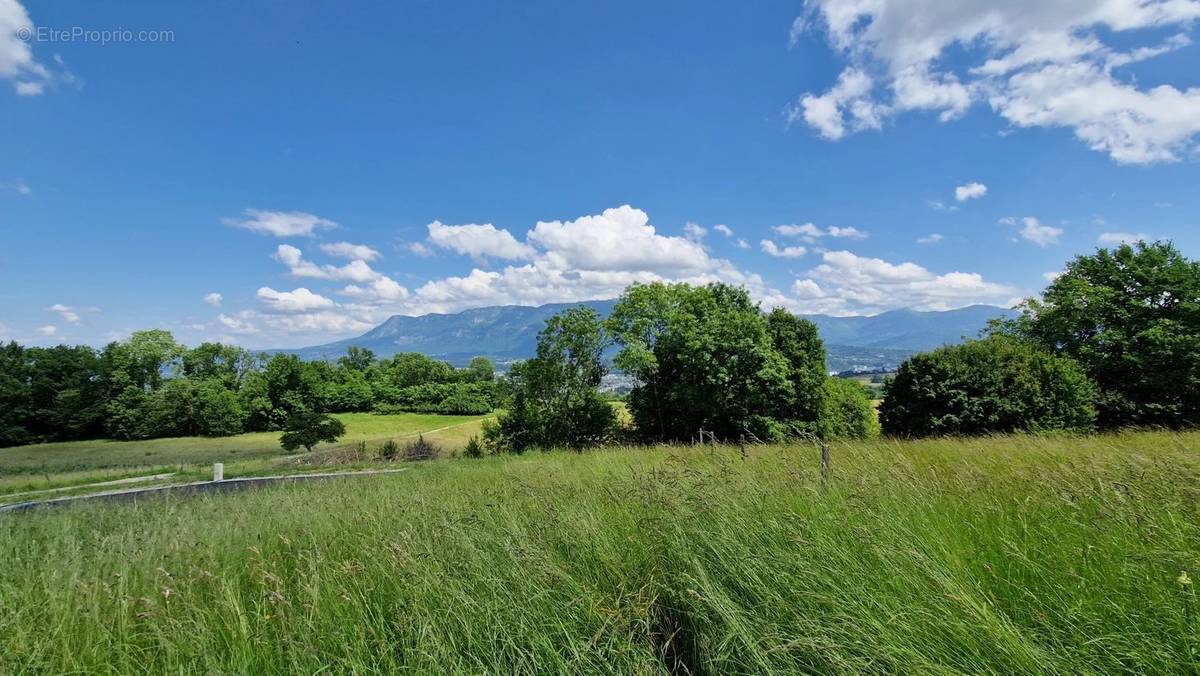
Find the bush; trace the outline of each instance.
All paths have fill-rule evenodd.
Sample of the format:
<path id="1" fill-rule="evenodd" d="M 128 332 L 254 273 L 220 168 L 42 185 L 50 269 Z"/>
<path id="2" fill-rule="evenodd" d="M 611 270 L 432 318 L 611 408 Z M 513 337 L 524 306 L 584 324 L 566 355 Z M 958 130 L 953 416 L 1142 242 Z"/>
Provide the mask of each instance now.
<path id="1" fill-rule="evenodd" d="M 404 461 L 421 461 L 435 459 L 440 453 L 440 449 L 434 444 L 424 439 L 423 435 L 419 435 L 417 439 L 409 442 L 404 447 L 402 456 Z"/>
<path id="2" fill-rule="evenodd" d="M 1030 344 L 1006 336 L 994 336 L 917 355 L 903 363 L 894 378 L 884 386 L 884 400 L 879 408 L 883 432 L 891 436 L 914 437 L 942 435 L 971 435 L 1019 431 L 1088 430 L 1094 426 L 1096 415 L 1091 384 L 1077 363 L 1070 359 L 1051 355 Z"/>
<path id="3" fill-rule="evenodd" d="M 463 456 L 469 458 L 479 458 L 483 456 L 483 445 L 480 441 L 478 435 L 472 435 L 465 446 L 463 452 Z"/>
<path id="4" fill-rule="evenodd" d="M 827 439 L 866 439 L 879 435 L 880 426 L 868 387 L 854 380 L 829 377 L 823 385 L 824 393 L 819 424 L 821 436 Z"/>
<path id="5" fill-rule="evenodd" d="M 383 460 L 394 460 L 400 453 L 400 448 L 396 441 L 391 439 L 388 439 L 380 446 L 379 455 Z"/>

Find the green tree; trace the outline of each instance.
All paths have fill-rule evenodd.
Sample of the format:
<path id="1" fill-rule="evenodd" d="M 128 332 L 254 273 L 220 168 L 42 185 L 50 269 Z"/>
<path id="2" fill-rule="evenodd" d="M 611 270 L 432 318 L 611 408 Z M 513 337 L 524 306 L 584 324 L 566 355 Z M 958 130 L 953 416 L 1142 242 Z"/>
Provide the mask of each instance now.
<path id="1" fill-rule="evenodd" d="M 302 447 L 311 452 L 318 443 L 324 442 L 335 443 L 345 432 L 345 426 L 341 421 L 326 414 L 304 411 L 290 418 L 280 439 L 283 450 L 292 451 Z"/>
<path id="2" fill-rule="evenodd" d="M 473 357 L 465 371 L 465 379 L 470 382 L 490 382 L 494 380 L 494 365 L 492 361 L 486 357 L 480 356 Z"/>
<path id="3" fill-rule="evenodd" d="M 568 447 L 577 449 L 600 443 L 609 438 L 615 429 L 616 415 L 611 405 L 602 399 L 596 389 L 606 371 L 602 355 L 607 342 L 601 321 L 593 309 L 575 306 L 550 318 L 538 337 L 536 357 L 517 364 L 508 373 L 509 408 L 499 419 L 500 436 L 511 451 L 520 452 L 530 448 Z"/>
<path id="4" fill-rule="evenodd" d="M 996 327 L 996 331 L 1014 334 L 1034 342 L 1053 353 L 1076 359 L 1097 387 L 1098 422 L 1101 427 L 1144 426 L 1184 427 L 1200 424 L 1200 262 L 1187 259 L 1170 243 L 1138 243 L 1075 258 L 1038 298 L 1027 300 L 1019 319 Z"/>
<path id="5" fill-rule="evenodd" d="M 183 352 L 181 360 L 183 376 L 198 379 L 218 379 L 229 389 L 235 390 L 239 388 L 247 374 L 258 367 L 262 357 L 239 347 L 209 342 L 205 342 L 194 348 Z"/>
<path id="6" fill-rule="evenodd" d="M 338 365 L 343 368 L 361 372 L 365 372 L 376 364 L 376 357 L 374 352 L 369 349 L 356 346 L 348 346 L 346 355 L 338 359 Z"/>
<path id="7" fill-rule="evenodd" d="M 816 325 L 781 308 L 776 308 L 766 316 L 767 330 L 773 345 L 788 362 L 790 391 L 778 401 L 778 409 L 773 413 L 776 418 L 810 425 L 816 423 L 824 411 L 823 401 L 828 390 L 827 382 L 826 352 Z"/>
<path id="8" fill-rule="evenodd" d="M 33 438 L 28 428 L 32 411 L 30 381 L 30 367 L 23 347 L 14 341 L 0 346 L 0 448 L 27 443 Z"/>
<path id="9" fill-rule="evenodd" d="M 1088 430 L 1094 425 L 1093 388 L 1080 366 L 1069 358 L 1054 356 L 1029 343 L 1007 336 L 996 335 L 917 355 L 904 362 L 893 379 L 885 383 L 880 415 L 883 431 L 890 436 L 914 437 L 1056 430 Z"/>
<path id="10" fill-rule="evenodd" d="M 102 380 L 102 364 L 94 349 L 86 346 L 58 346 L 47 348 L 26 348 L 25 353 L 28 368 L 29 402 L 31 409 L 26 427 L 37 440 L 54 440 L 87 438 L 99 435 L 103 428 L 104 411 L 107 389 Z"/>
<path id="11" fill-rule="evenodd" d="M 247 416 L 247 428 L 254 430 L 279 430 L 294 416 L 301 412 L 325 410 L 325 403 L 322 398 L 326 378 L 331 377 L 328 365 L 322 362 L 304 362 L 295 355 L 277 354 L 269 359 L 262 371 L 248 374 L 240 391 L 241 405 Z"/>
<path id="12" fill-rule="evenodd" d="M 822 439 L 866 439 L 878 436 L 881 429 L 868 388 L 857 381 L 841 378 L 826 377 L 823 383 L 822 409 L 820 417 L 819 432 Z"/>
<path id="13" fill-rule="evenodd" d="M 641 435 L 656 440 L 689 440 L 702 428 L 728 440 L 747 432 L 763 437 L 776 437 L 789 427 L 775 418 L 782 401 L 785 408 L 797 399 L 789 360 L 775 348 L 764 316 L 745 290 L 722 284 L 699 286 L 654 284 L 629 286 L 615 306 L 607 325 L 623 347 L 616 357 L 617 366 L 641 382 L 628 396 L 629 411 Z"/>
<path id="14" fill-rule="evenodd" d="M 383 372 L 393 387 L 400 388 L 429 383 L 445 383 L 454 381 L 456 377 L 455 369 L 447 362 L 436 360 L 419 353 L 402 353 L 396 355 L 390 360 L 386 360 L 382 365 Z"/>

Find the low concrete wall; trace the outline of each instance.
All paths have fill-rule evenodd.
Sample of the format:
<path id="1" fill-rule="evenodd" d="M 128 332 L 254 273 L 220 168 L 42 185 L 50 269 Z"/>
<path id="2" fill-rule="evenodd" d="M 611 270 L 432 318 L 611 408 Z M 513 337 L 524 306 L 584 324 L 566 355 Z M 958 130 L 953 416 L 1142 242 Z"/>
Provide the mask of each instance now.
<path id="1" fill-rule="evenodd" d="M 207 481 L 179 485 L 117 491 L 88 495 L 67 497 L 49 500 L 24 502 L 0 506 L 0 512 L 22 512 L 44 507 L 59 507 L 78 503 L 84 501 L 135 501 L 141 498 L 165 495 L 189 495 L 198 493 L 234 491 L 281 483 L 386 475 L 407 471 L 409 467 L 399 469 L 371 470 L 344 472 L 299 474 L 276 476 L 239 478 L 219 481 Z"/>

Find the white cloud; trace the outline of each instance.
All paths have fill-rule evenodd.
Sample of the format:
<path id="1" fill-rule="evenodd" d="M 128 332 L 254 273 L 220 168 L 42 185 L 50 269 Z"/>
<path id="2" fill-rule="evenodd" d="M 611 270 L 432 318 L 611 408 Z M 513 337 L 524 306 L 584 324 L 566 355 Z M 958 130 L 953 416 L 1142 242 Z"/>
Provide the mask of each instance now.
<path id="1" fill-rule="evenodd" d="M 222 218 L 221 222 L 228 226 L 241 228 L 262 234 L 272 235 L 277 237 L 314 236 L 317 230 L 338 228 L 338 223 L 308 213 L 297 211 L 284 212 L 253 209 L 246 209 L 243 213 L 243 218 Z"/>
<path id="2" fill-rule="evenodd" d="M 790 258 L 800 258 L 807 254 L 807 248 L 802 246 L 793 246 L 779 247 L 773 240 L 765 239 L 759 243 L 762 251 L 773 257 Z"/>
<path id="3" fill-rule="evenodd" d="M 342 294 L 356 299 L 364 303 L 372 305 L 383 305 L 397 303 L 409 298 L 409 290 L 387 276 L 381 276 L 365 286 L 349 285 L 342 289 Z"/>
<path id="4" fill-rule="evenodd" d="M 304 287 L 297 288 L 292 291 L 277 291 L 269 287 L 261 287 L 257 292 L 257 296 L 269 312 L 282 313 L 301 313 L 334 307 L 335 303 L 330 299 L 315 293 Z"/>
<path id="5" fill-rule="evenodd" d="M 35 96 L 43 93 L 47 84 L 53 81 L 54 75 L 46 66 L 35 60 L 31 46 L 30 37 L 35 28 L 26 9 L 16 0 L 0 0 L 0 78 L 12 80 L 16 94 L 23 96 Z"/>
<path id="6" fill-rule="evenodd" d="M 812 223 L 805 223 L 800 225 L 792 224 L 775 226 L 773 230 L 777 233 L 783 236 L 794 237 L 800 237 L 810 242 L 814 241 L 825 234 L 823 231 Z"/>
<path id="7" fill-rule="evenodd" d="M 74 308 L 61 304 L 55 304 L 47 308 L 47 310 L 59 314 L 63 320 L 69 323 L 77 323 L 80 321 L 80 317 Z"/>
<path id="8" fill-rule="evenodd" d="M 644 211 L 626 206 L 606 210 L 599 215 L 585 216 L 569 222 L 556 221 L 538 222 L 527 236 L 528 240 L 546 250 L 542 256 L 548 265 L 561 270 L 613 271 L 624 272 L 646 270 L 681 272 L 706 270 L 713 263 L 702 246 L 685 238 L 659 235 Z"/>
<path id="9" fill-rule="evenodd" d="M 404 247 L 411 253 L 418 256 L 425 257 L 433 256 L 435 253 L 430 247 L 420 242 L 411 242 Z"/>
<path id="10" fill-rule="evenodd" d="M 955 199 L 959 202 L 963 202 L 984 197 L 987 193 L 988 189 L 986 185 L 978 182 L 972 182 L 964 185 L 957 186 L 955 189 Z"/>
<path id="11" fill-rule="evenodd" d="M 717 232 L 727 237 L 733 237 L 734 233 L 733 230 L 726 225 L 722 224 L 713 225 L 713 229 Z"/>
<path id="12" fill-rule="evenodd" d="M 927 205 L 931 208 L 937 211 L 948 211 L 950 212 L 959 211 L 959 207 L 955 205 L 948 205 L 939 200 L 927 200 Z"/>
<path id="13" fill-rule="evenodd" d="M 979 273 L 955 272 L 936 274 L 919 265 L 910 262 L 895 264 L 876 258 L 860 257 L 848 251 L 833 251 L 823 253 L 823 262 L 808 272 L 807 277 L 796 282 L 792 290 L 796 298 L 793 307 L 799 311 L 841 314 L 872 314 L 887 310 L 906 307 L 921 310 L 944 310 L 979 303 L 1005 303 L 1017 294 L 1017 290 L 1006 285 L 985 281 Z"/>
<path id="14" fill-rule="evenodd" d="M 1043 248 L 1059 242 L 1064 230 L 1059 228 L 1042 224 L 1036 217 L 1025 217 L 1021 219 L 1022 227 L 1020 233 L 1021 237 Z M 1003 223 L 1012 219 L 1002 219 Z"/>
<path id="15" fill-rule="evenodd" d="M 512 260 L 531 258 L 535 253 L 533 248 L 526 244 L 517 241 L 509 231 L 495 228 L 492 224 L 447 225 L 438 221 L 428 224 L 429 241 L 441 248 L 448 249 L 460 254 L 468 255 L 477 260 L 482 260 L 489 257 Z"/>
<path id="16" fill-rule="evenodd" d="M 820 238 L 827 236 L 837 238 L 860 240 L 868 238 L 869 234 L 852 227 L 831 226 L 824 230 L 811 223 L 803 224 L 792 224 L 775 226 L 773 230 L 782 236 L 789 237 L 797 237 L 809 243 L 814 243 Z"/>
<path id="17" fill-rule="evenodd" d="M 333 243 L 322 243 L 319 247 L 322 252 L 332 256 L 353 260 L 360 260 L 370 262 L 380 258 L 381 254 L 375 249 L 369 246 L 342 241 Z"/>
<path id="18" fill-rule="evenodd" d="M 707 232 L 706 228 L 694 222 L 687 222 L 684 227 L 684 232 L 687 239 L 697 242 L 703 239 Z"/>
<path id="19" fill-rule="evenodd" d="M 749 242 L 743 238 L 738 238 L 736 242 L 736 246 L 741 249 L 747 249 L 751 248 Z"/>
<path id="20" fill-rule="evenodd" d="M 871 77 L 862 70 L 851 67 L 843 71 L 834 87 L 822 95 L 807 94 L 801 97 L 799 103 L 788 111 L 788 121 L 790 125 L 801 118 L 828 140 L 842 139 L 848 131 L 852 132 L 868 129 L 879 129 L 887 111 L 872 100 L 871 95 L 874 83 Z"/>
<path id="21" fill-rule="evenodd" d="M 232 316 L 222 313 L 218 315 L 218 320 L 225 329 L 235 334 L 244 335 L 257 334 L 259 330 L 252 321 L 253 312 L 244 311 L 237 316 Z"/>
<path id="22" fill-rule="evenodd" d="M 1097 241 L 1099 244 L 1107 246 L 1114 246 L 1122 244 L 1131 244 L 1140 241 L 1152 241 L 1153 238 L 1143 233 L 1133 233 L 1105 232 L 1098 236 Z"/>
<path id="23" fill-rule="evenodd" d="M 25 196 L 31 195 L 33 191 L 30 186 L 23 182 L 17 182 L 14 186 L 14 188 L 18 194 Z"/>
<path id="24" fill-rule="evenodd" d="M 205 295 L 202 302 L 214 307 L 219 307 L 223 301 L 223 295 L 216 292 L 212 292 Z"/>
<path id="25" fill-rule="evenodd" d="M 354 260 L 342 266 L 324 265 L 318 265 L 304 259 L 301 250 L 291 245 L 283 244 L 278 246 L 274 258 L 288 266 L 291 276 L 333 280 L 349 280 L 362 283 L 371 281 L 379 277 L 379 273 L 375 271 L 364 260 Z"/>
<path id="26" fill-rule="evenodd" d="M 37 331 L 44 336 L 52 336 L 56 334 L 58 330 L 56 326 L 52 325 L 47 325 L 36 328 Z"/>
<path id="27" fill-rule="evenodd" d="M 840 238 L 856 240 L 862 240 L 868 238 L 868 234 L 853 227 L 846 227 L 830 226 L 827 231 L 829 236 L 836 238 Z"/>
<path id="28" fill-rule="evenodd" d="M 886 118 L 911 110 L 934 111 L 945 121 L 961 116 L 972 104 L 985 103 L 1015 127 L 1059 127 L 1070 129 L 1080 141 L 1122 163 L 1148 163 L 1180 160 L 1196 150 L 1195 138 L 1200 132 L 1200 87 L 1181 88 L 1170 82 L 1142 88 L 1123 68 L 1191 44 L 1184 32 L 1157 43 L 1151 41 L 1165 30 L 1187 31 L 1200 16 L 1200 0 L 1057 0 L 1051 3 L 1038 0 L 959 0 L 809 0 L 806 25 L 821 25 L 830 44 L 850 61 L 830 90 L 823 94 L 805 94 L 789 113 L 789 121 L 802 118 L 822 136 L 833 141 L 855 131 L 880 128 Z"/>
<path id="29" fill-rule="evenodd" d="M 928 245 L 937 244 L 944 239 L 943 235 L 936 233 L 932 233 L 915 241 L 919 244 Z"/>

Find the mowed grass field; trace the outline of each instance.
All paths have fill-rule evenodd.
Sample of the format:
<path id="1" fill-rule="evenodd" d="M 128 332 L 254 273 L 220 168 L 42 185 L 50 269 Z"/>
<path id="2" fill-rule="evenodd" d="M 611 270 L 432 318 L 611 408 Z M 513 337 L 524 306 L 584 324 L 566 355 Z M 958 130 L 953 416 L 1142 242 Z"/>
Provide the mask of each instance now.
<path id="1" fill-rule="evenodd" d="M 274 464 L 271 460 L 294 454 L 283 451 L 279 443 L 280 432 L 262 432 L 215 438 L 202 437 L 168 438 L 132 441 L 91 440 L 42 444 L 0 449 L 0 495 L 150 474 L 165 471 L 190 471 L 200 477 L 213 462 L 226 462 L 230 471 L 267 469 Z M 422 434 L 448 452 L 460 449 L 488 416 L 467 416 L 409 413 L 390 415 L 348 413 L 334 415 L 346 425 L 347 433 L 335 444 L 319 444 L 316 452 L 352 447 L 362 442 L 374 445 L 390 438 L 402 442 Z"/>
<path id="2" fill-rule="evenodd" d="M 434 461 L 397 475 L 126 504 L 85 504 L 62 510 L 0 515 L 0 673 L 855 673 L 1196 673 L 1200 665 L 1200 452 L 1200 434 L 1133 433 L 1085 438 L 1016 436 L 986 439 L 834 444 L 832 478 L 820 481 L 817 449 L 807 445 L 753 447 L 747 461 L 733 448 L 661 447 Z"/>

